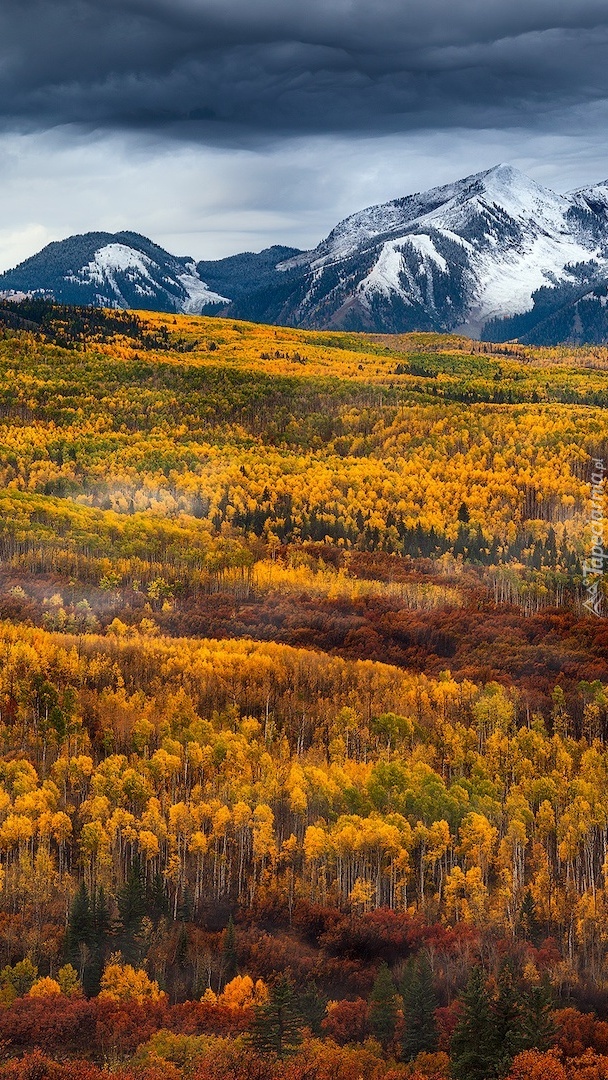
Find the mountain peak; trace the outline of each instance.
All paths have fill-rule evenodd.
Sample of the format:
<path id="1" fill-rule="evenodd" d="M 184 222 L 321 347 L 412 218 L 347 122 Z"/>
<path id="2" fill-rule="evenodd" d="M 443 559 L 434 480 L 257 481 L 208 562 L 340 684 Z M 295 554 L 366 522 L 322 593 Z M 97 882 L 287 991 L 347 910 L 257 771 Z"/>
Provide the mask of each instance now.
<path id="1" fill-rule="evenodd" d="M 228 299 L 210 290 L 200 277 L 193 260 L 173 256 L 142 235 L 131 231 L 112 233 L 96 231 L 72 236 L 63 241 L 52 243 L 14 269 L 0 276 L 0 288 L 4 294 L 43 295 L 64 303 L 109 307 L 200 313 L 206 305 L 229 303 Z"/>
<path id="2" fill-rule="evenodd" d="M 508 184 L 524 182 L 531 182 L 529 177 L 525 173 L 514 166 L 507 163 L 500 163 L 478 174 L 479 176 L 496 179 Z"/>
<path id="3" fill-rule="evenodd" d="M 294 318 L 300 325 L 313 326 L 320 315 L 326 318 L 329 305 L 333 310 L 331 325 L 353 328 L 461 330 L 476 337 L 488 320 L 530 310 L 536 290 L 575 281 L 580 268 L 608 264 L 608 192 L 605 188 L 574 199 L 546 188 L 512 165 L 501 163 L 455 182 L 368 208 L 341 221 L 316 249 L 283 264 L 284 269 L 310 273 L 310 290 L 294 311 Z"/>
<path id="4" fill-rule="evenodd" d="M 563 212 L 566 201 L 565 197 L 540 184 L 519 169 L 507 164 L 500 164 L 479 174 L 474 178 L 488 200 L 494 203 L 516 218 L 532 213 L 553 218 Z"/>
<path id="5" fill-rule="evenodd" d="M 522 316 L 533 309 L 538 291 L 564 290 L 592 288 L 608 275 L 608 182 L 565 195 L 555 193 L 510 164 L 502 162 L 453 182 L 366 208 L 340 221 L 313 251 L 303 252 L 279 246 L 197 264 L 171 255 L 136 232 L 90 233 L 55 244 L 0 278 L 0 290 L 49 295 L 62 302 L 202 313 L 223 307 L 230 317 L 305 327 L 400 332 L 407 330 L 461 331 L 476 337 L 490 320 Z"/>

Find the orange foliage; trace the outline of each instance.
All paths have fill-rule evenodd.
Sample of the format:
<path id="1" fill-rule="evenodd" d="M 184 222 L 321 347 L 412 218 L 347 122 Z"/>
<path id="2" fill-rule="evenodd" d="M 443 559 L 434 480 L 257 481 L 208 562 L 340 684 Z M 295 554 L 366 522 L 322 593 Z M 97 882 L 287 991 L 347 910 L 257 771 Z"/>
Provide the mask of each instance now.
<path id="1" fill-rule="evenodd" d="M 543 1053 L 534 1050 L 521 1053 L 515 1059 L 508 1075 L 508 1080 L 569 1080 L 568 1074 L 560 1059 L 560 1055 L 553 1051 Z"/>
<path id="2" fill-rule="evenodd" d="M 582 1013 L 572 1007 L 556 1011 L 555 1016 L 559 1047 L 567 1058 L 579 1058 L 587 1049 L 591 1049 L 602 1055 L 608 1055 L 608 1022 L 599 1020 L 591 1013 Z"/>

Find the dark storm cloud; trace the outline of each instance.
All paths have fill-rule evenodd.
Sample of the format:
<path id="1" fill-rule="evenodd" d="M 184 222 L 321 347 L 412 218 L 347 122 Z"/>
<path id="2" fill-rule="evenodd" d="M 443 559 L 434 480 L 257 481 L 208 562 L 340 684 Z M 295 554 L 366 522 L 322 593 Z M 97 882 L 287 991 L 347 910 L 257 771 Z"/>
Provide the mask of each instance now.
<path id="1" fill-rule="evenodd" d="M 385 132 L 430 129 L 551 125 L 550 113 L 608 97 L 608 6 L 602 0 L 387 0 L 11 0 L 3 0 L 0 9 L 0 125 L 34 131 L 69 123 L 104 129 L 139 128 L 190 138 L 223 139 L 324 132 Z"/>

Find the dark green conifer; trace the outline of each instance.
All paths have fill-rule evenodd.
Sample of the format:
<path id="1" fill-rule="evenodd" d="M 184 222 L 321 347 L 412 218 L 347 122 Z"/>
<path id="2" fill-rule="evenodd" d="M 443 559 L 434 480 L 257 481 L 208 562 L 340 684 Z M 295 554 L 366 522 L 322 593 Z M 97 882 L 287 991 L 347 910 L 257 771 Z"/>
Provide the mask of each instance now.
<path id="1" fill-rule="evenodd" d="M 531 986 L 524 995 L 523 1002 L 523 1049 L 535 1049 L 544 1052 L 552 1046 L 555 1040 L 556 1029 L 553 1017 L 553 994 L 550 986 L 546 981 L 539 985 Z"/>
<path id="2" fill-rule="evenodd" d="M 521 993 L 516 983 L 514 968 L 511 962 L 507 961 L 503 964 L 499 974 L 497 996 L 493 1007 L 494 1023 L 494 1037 L 496 1050 L 495 1059 L 495 1074 L 499 1077 L 506 1076 L 515 1056 L 523 1050 L 525 1045 L 524 1030 L 524 1016 Z"/>
<path id="3" fill-rule="evenodd" d="M 462 999 L 463 1013 L 454 1033 L 451 1045 L 451 1069 L 453 1080 L 491 1080 L 495 1075 L 496 1049 L 495 1032 L 495 1019 L 484 973 L 481 967 L 475 967 L 471 973 L 468 984 Z"/>
<path id="4" fill-rule="evenodd" d="M 169 907 L 167 896 L 166 885 L 161 873 L 157 872 L 148 882 L 146 886 L 145 896 L 146 900 L 146 914 L 155 921 L 168 914 Z"/>
<path id="5" fill-rule="evenodd" d="M 109 913 L 103 890 L 99 890 L 94 897 L 90 897 L 83 882 L 75 895 L 70 909 L 65 944 L 65 958 L 78 972 L 86 994 L 90 996 L 98 993 L 103 966 L 110 951 L 110 942 L 111 926 Z"/>
<path id="6" fill-rule="evenodd" d="M 385 1048 L 394 1037 L 397 1018 L 397 991 L 388 965 L 384 961 L 379 968 L 369 1000 L 369 1019 L 370 1029 L 372 1033 Z"/>
<path id="7" fill-rule="evenodd" d="M 413 1061 L 419 1053 L 426 1052 L 433 1053 L 437 1048 L 438 1036 L 435 1018 L 435 1012 L 437 1005 L 434 989 L 431 968 L 427 956 L 423 955 L 416 961 L 410 962 L 401 989 L 403 1003 L 404 1031 L 402 1042 L 402 1054 L 406 1061 Z"/>
<path id="8" fill-rule="evenodd" d="M 224 984 L 229 982 L 238 974 L 238 961 L 236 943 L 236 933 L 233 919 L 231 915 L 224 931 L 222 945 L 222 980 Z"/>
<path id="9" fill-rule="evenodd" d="M 84 962 L 86 958 L 86 952 L 91 950 L 93 935 L 93 921 L 90 901 L 84 882 L 82 882 L 75 895 L 70 908 L 65 943 L 65 955 L 66 961 L 73 965 L 82 978 Z"/>
<path id="10" fill-rule="evenodd" d="M 313 1035 L 318 1036 L 322 1036 L 322 1022 L 325 1017 L 328 1000 L 326 996 L 320 992 L 317 984 L 313 981 L 309 981 L 300 995 L 299 1000 L 299 1009 L 305 1026 L 309 1028 Z"/>
<path id="11" fill-rule="evenodd" d="M 270 989 L 268 999 L 265 1004 L 256 1007 L 254 1018 L 250 1031 L 250 1040 L 257 1053 L 270 1053 L 282 1058 L 295 1051 L 301 1042 L 301 1028 L 302 1022 L 293 985 L 287 977 L 281 976 Z"/>
<path id="12" fill-rule="evenodd" d="M 124 932 L 130 934 L 137 934 L 141 927 L 142 920 L 146 912 L 145 891 L 142 879 L 141 868 L 138 860 L 134 860 L 130 867 L 124 883 L 118 892 L 117 900 L 120 919 Z"/>
<path id="13" fill-rule="evenodd" d="M 99 993 L 101 977 L 106 960 L 111 951 L 111 939 L 112 927 L 110 914 L 103 888 L 100 888 L 97 892 L 91 903 L 92 934 L 91 949 L 91 955 L 85 978 L 83 982 L 85 991 L 89 995 L 95 995 Z"/>
<path id="14" fill-rule="evenodd" d="M 536 946 L 540 944 L 542 937 L 542 926 L 538 919 L 536 912 L 536 906 L 530 889 L 527 889 L 520 910 L 518 925 L 522 936 Z"/>
<path id="15" fill-rule="evenodd" d="M 146 899 L 140 864 L 138 860 L 134 860 L 130 868 L 124 883 L 118 892 L 117 899 L 120 922 L 120 949 L 125 960 L 130 963 L 137 963 L 140 958 L 140 945 L 137 940 L 140 933 L 143 919 L 146 913 Z"/>

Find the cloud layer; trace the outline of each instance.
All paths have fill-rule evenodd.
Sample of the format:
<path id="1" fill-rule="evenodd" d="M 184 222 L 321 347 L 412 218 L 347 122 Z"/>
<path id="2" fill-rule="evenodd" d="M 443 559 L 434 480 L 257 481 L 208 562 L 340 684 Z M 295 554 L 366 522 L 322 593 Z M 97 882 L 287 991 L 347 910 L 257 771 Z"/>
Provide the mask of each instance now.
<path id="1" fill-rule="evenodd" d="M 608 6 L 605 0 L 0 0 L 0 269 L 8 268 L 50 240 L 93 229 L 137 229 L 176 253 L 211 258 L 274 243 L 313 246 L 344 216 L 365 206 L 451 180 L 507 160 L 541 181 L 562 190 L 608 177 L 605 135 L 608 125 Z"/>
<path id="2" fill-rule="evenodd" d="M 456 127 L 541 126 L 568 108 L 608 98 L 608 8 L 603 0 L 412 0 L 252 0 L 52 0 L 3 0 L 0 11 L 0 121 L 5 127 L 36 131 L 68 123 L 108 129 L 139 129 L 192 140 L 235 141 L 308 133 L 437 130 Z"/>

